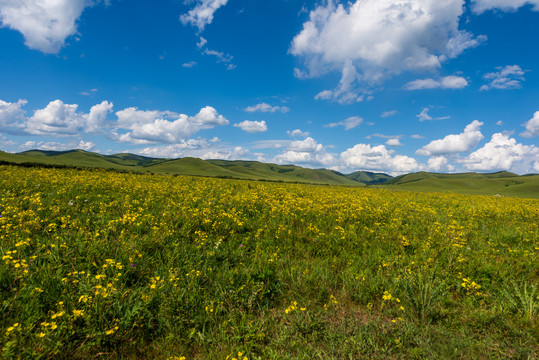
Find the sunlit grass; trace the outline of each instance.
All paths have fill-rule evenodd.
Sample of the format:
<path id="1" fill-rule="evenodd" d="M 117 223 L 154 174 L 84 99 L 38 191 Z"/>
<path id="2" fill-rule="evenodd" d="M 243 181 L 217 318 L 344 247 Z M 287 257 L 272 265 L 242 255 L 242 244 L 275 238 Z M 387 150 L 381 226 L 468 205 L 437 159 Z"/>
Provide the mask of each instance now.
<path id="1" fill-rule="evenodd" d="M 199 178 L 122 174 L 112 172 L 21 168 L 0 166 L 0 280 L 1 298 L 0 337 L 3 357 L 121 358 L 252 359 L 444 358 L 533 358 L 539 356 L 537 312 L 539 201 L 498 197 L 402 192 L 373 189 L 267 183 Z"/>

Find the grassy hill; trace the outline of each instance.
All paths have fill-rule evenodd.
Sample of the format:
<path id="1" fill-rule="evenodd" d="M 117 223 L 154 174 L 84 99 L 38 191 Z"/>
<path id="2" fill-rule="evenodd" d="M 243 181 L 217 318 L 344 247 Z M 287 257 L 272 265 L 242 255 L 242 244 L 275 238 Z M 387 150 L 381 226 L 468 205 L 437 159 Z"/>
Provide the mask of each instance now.
<path id="1" fill-rule="evenodd" d="M 111 169 L 124 171 L 147 172 L 160 174 L 217 177 L 256 180 L 293 182 L 319 184 L 363 186 L 361 182 L 337 172 L 324 169 L 309 169 L 291 165 L 285 165 L 269 164 L 251 161 L 203 160 L 189 157 L 177 159 L 152 158 L 131 154 L 125 154 L 103 155 L 82 150 L 54 151 L 31 150 L 16 154 L 0 152 L 0 161 L 18 164 L 41 164 L 51 166 L 66 166 Z"/>
<path id="2" fill-rule="evenodd" d="M 539 175 L 535 174 L 520 176 L 516 174 L 504 171 L 489 174 L 477 173 L 444 174 L 425 172 L 419 172 L 393 177 L 387 174 L 364 171 L 359 171 L 346 175 L 328 169 L 312 169 L 291 165 L 281 165 L 249 161 L 205 160 L 190 157 L 175 159 L 154 158 L 125 153 L 110 155 L 103 155 L 82 150 L 54 151 L 31 150 L 15 154 L 0 152 L 0 162 L 23 164 L 27 166 L 34 164 L 41 164 L 49 166 L 62 166 L 96 168 L 147 173 L 230 178 L 252 180 L 274 181 L 353 186 L 380 186 L 390 189 L 421 191 L 451 192 L 467 194 L 474 194 L 514 196 L 532 198 L 539 198 Z"/>
<path id="3" fill-rule="evenodd" d="M 513 196 L 533 198 L 539 198 L 539 175 L 530 174 L 530 175 L 521 176 L 508 172 L 498 172 L 489 174 L 475 173 L 447 174 L 442 174 L 423 172 L 403 175 L 393 178 L 385 183 L 388 188 L 421 191 L 428 191 L 451 192 L 467 194 L 477 194 Z"/>
<path id="4" fill-rule="evenodd" d="M 371 185 L 374 184 L 381 184 L 386 182 L 393 178 L 392 176 L 382 173 L 377 173 L 365 171 L 357 171 L 347 175 L 349 177 L 365 184 Z"/>

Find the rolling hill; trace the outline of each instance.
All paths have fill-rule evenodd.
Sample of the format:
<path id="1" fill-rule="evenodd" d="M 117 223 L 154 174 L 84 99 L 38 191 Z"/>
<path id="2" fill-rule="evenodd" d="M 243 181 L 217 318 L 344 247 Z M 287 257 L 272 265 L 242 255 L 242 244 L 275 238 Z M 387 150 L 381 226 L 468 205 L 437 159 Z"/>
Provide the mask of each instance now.
<path id="1" fill-rule="evenodd" d="M 443 174 L 420 172 L 398 176 L 387 181 L 384 186 L 395 189 L 422 191 L 453 192 L 467 194 L 499 195 L 535 198 L 539 198 L 539 175 L 533 174 L 520 176 L 513 173 L 503 171 L 494 173 L 475 173 Z"/>
<path id="2" fill-rule="evenodd" d="M 393 177 L 387 174 L 364 171 L 359 171 L 346 175 L 333 170 L 304 168 L 297 166 L 272 164 L 253 161 L 204 160 L 190 157 L 176 159 L 154 158 L 125 153 L 110 155 L 106 155 L 80 150 L 54 151 L 31 150 L 15 154 L 0 151 L 0 164 L 19 164 L 25 166 L 57 166 L 97 168 L 120 171 L 130 171 L 144 173 L 231 178 L 238 179 L 352 186 L 375 186 L 389 189 L 419 191 L 453 192 L 468 194 L 501 195 L 534 198 L 539 198 L 539 174 L 533 174 L 520 176 L 511 172 L 445 174 L 425 172 L 419 172 Z"/>
<path id="3" fill-rule="evenodd" d="M 290 165 L 269 164 L 251 161 L 203 160 L 189 157 L 177 159 L 152 158 L 131 154 L 123 154 L 105 155 L 79 150 L 74 150 L 58 152 L 54 151 L 31 150 L 15 154 L 0 152 L 0 162 L 15 164 L 21 164 L 27 166 L 34 165 L 79 167 L 98 168 L 125 171 L 145 172 L 161 174 L 217 177 L 256 180 L 292 182 L 335 185 L 363 186 L 364 184 L 343 174 L 334 171 L 323 169 L 311 169 Z"/>
<path id="4" fill-rule="evenodd" d="M 377 173 L 365 171 L 357 171 L 347 175 L 347 176 L 365 184 L 369 185 L 385 183 L 394 177 L 383 173 Z"/>

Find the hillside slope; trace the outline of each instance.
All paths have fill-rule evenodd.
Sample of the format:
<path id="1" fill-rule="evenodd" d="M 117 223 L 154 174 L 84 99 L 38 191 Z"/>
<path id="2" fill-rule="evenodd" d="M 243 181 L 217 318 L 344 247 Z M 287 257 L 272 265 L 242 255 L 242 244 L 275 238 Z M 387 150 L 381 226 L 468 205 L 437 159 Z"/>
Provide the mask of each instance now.
<path id="1" fill-rule="evenodd" d="M 204 160 L 190 157 L 175 159 L 152 158 L 131 154 L 123 154 L 105 155 L 79 150 L 74 150 L 58 152 L 54 151 L 31 150 L 16 154 L 0 152 L 0 160 L 9 163 L 30 165 L 35 164 L 41 164 L 51 166 L 66 166 L 111 169 L 124 171 L 147 172 L 160 174 L 220 177 L 255 180 L 277 181 L 335 185 L 363 186 L 363 184 L 338 172 L 324 169 L 311 169 L 290 165 L 269 164 L 251 161 Z"/>

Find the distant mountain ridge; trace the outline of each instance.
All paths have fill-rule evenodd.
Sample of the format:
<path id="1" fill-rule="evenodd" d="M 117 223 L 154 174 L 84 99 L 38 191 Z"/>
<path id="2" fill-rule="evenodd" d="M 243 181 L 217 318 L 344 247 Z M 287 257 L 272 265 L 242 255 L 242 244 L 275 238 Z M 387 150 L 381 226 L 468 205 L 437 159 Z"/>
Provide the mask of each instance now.
<path id="1" fill-rule="evenodd" d="M 304 168 L 293 165 L 282 165 L 250 161 L 206 160 L 190 157 L 174 159 L 148 157 L 126 153 L 106 155 L 80 150 L 58 151 L 30 150 L 15 154 L 0 151 L 0 164 L 18 164 L 24 166 L 38 166 L 101 168 L 110 170 L 175 175 L 199 176 L 253 180 L 353 186 L 380 186 L 385 188 L 421 191 L 453 192 L 471 194 L 495 194 L 539 198 L 539 174 L 519 175 L 505 171 L 490 173 L 472 173 L 446 174 L 426 172 L 417 172 L 393 177 L 387 174 L 364 171 L 357 171 L 346 175 L 333 170 Z"/>

